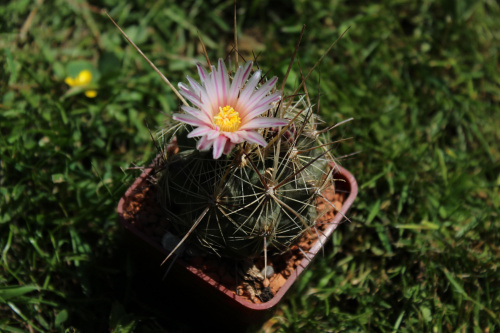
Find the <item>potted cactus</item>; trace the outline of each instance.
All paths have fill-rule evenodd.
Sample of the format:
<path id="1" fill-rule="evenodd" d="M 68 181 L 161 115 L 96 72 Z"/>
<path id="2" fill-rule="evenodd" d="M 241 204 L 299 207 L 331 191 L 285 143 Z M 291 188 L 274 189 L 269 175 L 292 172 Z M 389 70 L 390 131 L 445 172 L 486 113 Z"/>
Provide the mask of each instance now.
<path id="1" fill-rule="evenodd" d="M 146 170 L 119 202 L 118 212 L 125 228 L 148 249 L 155 252 L 144 256 L 155 261 L 156 268 L 160 273 L 161 255 L 169 277 L 188 284 L 190 289 L 197 285 L 209 292 L 220 291 L 215 297 L 228 307 L 233 315 L 247 322 L 254 322 L 267 317 L 293 282 L 312 259 L 343 218 L 357 193 L 357 186 L 353 177 L 336 163 L 327 133 L 332 127 L 319 130 L 320 118 L 314 111 L 307 94 L 285 99 L 282 90 L 276 88 L 277 78 L 263 79 L 261 70 L 254 70 L 253 62 L 246 62 L 231 72 L 220 58 L 218 63 L 208 71 L 201 65 L 197 66 L 200 82 L 187 76 L 188 84 L 179 83 L 179 92 L 172 87 L 183 104 L 179 113 L 174 113 L 171 122 L 159 132 L 157 143 L 159 154 L 152 166 Z"/>
<path id="2" fill-rule="evenodd" d="M 290 285 L 315 254 L 342 219 L 356 195 L 357 189 L 354 178 L 337 164 L 324 138 L 326 131 L 317 128 L 320 121 L 304 97 L 284 103 L 280 91 L 275 90 L 276 77 L 260 84 L 261 74 L 259 69 L 249 78 L 253 63 L 247 63 L 230 76 L 223 61 L 219 59 L 218 68 L 212 67 L 210 73 L 198 64 L 201 84 L 188 77 L 189 85 L 179 84 L 180 91 L 194 106 L 182 106 L 183 113 L 175 113 L 172 118 L 178 122 L 160 132 L 160 153 L 152 167 L 146 170 L 121 201 L 118 209 L 125 227 L 165 256 L 164 262 L 174 256 L 177 262 L 185 271 L 195 273 L 207 287 L 224 290 L 223 300 L 244 309 L 242 317 L 252 320 L 265 317 L 284 293 L 284 289 L 273 286 L 273 282 Z M 142 192 L 145 186 L 152 186 L 155 194 L 152 200 L 159 231 L 149 239 L 145 234 L 149 221 L 138 221 L 134 195 Z M 213 262 L 214 258 L 236 268 L 236 276 L 226 278 L 224 282 L 213 280 L 203 261 Z M 287 257 L 291 260 L 293 269 L 282 263 Z M 287 284 L 284 276 L 293 280 Z M 201 136 L 197 142 L 192 138 Z"/>

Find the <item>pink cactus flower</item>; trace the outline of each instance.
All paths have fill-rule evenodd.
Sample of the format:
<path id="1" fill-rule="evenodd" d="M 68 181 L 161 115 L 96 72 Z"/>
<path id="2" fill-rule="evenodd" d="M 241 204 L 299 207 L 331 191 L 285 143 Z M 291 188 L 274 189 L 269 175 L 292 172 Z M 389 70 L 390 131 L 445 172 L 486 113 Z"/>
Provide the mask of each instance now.
<path id="1" fill-rule="evenodd" d="M 256 71 L 248 80 L 252 66 L 252 62 L 247 62 L 244 66 L 240 66 L 231 81 L 222 58 L 218 60 L 218 69 L 213 66 L 209 74 L 201 65 L 197 64 L 201 84 L 187 76 L 189 86 L 183 83 L 179 83 L 180 93 L 192 103 L 194 107 L 182 106 L 183 114 L 177 113 L 173 114 L 173 119 L 197 127 L 189 133 L 187 137 L 202 137 L 197 143 L 197 149 L 201 151 L 209 150 L 213 146 L 213 159 L 219 159 L 223 153 L 228 155 L 237 143 L 248 142 L 264 146 L 267 144 L 262 135 L 257 132 L 262 128 L 285 126 L 289 120 L 271 117 L 264 117 L 260 115 L 272 108 L 281 98 L 280 92 L 269 94 L 277 81 L 277 76 L 262 84 L 258 90 L 256 87 L 261 79 L 261 70 Z"/>

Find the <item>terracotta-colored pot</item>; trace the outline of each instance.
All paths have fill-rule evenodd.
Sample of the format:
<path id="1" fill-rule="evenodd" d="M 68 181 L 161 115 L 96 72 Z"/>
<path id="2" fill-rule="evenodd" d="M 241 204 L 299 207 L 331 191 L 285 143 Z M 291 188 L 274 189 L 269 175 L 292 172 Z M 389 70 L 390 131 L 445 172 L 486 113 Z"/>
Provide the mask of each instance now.
<path id="1" fill-rule="evenodd" d="M 336 228 L 344 218 L 357 195 L 358 189 L 357 183 L 352 174 L 342 167 L 337 166 L 338 172 L 334 174 L 336 192 L 345 193 L 344 199 L 340 213 L 336 213 L 334 219 L 328 223 L 319 238 L 307 252 L 307 257 L 303 257 L 300 263 L 275 295 L 268 302 L 256 304 L 236 294 L 234 290 L 230 290 L 220 283 L 216 281 L 202 271 L 188 264 L 179 258 L 175 262 L 162 284 L 170 284 L 172 293 L 167 290 L 166 301 L 171 302 L 173 294 L 183 288 L 188 291 L 187 295 L 181 296 L 186 303 L 186 298 L 192 299 L 202 306 L 205 313 L 214 313 L 238 322 L 249 323 L 261 323 L 272 315 L 277 305 L 310 262 L 316 255 Z M 159 241 L 153 239 L 142 232 L 128 219 L 124 217 L 125 206 L 132 195 L 149 184 L 147 180 L 153 172 L 152 167 L 146 169 L 126 192 L 119 202 L 117 209 L 122 224 L 131 237 L 128 242 L 134 242 L 140 261 L 151 269 L 149 278 L 156 281 L 161 281 L 166 270 L 165 266 L 159 266 L 168 253 L 161 245 Z"/>

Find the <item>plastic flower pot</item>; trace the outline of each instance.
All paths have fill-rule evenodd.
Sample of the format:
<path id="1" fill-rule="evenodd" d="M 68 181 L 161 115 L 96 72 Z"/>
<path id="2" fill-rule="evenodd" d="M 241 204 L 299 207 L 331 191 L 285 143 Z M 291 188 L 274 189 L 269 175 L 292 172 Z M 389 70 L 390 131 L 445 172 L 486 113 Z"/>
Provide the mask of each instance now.
<path id="1" fill-rule="evenodd" d="M 182 256 L 173 256 L 164 266 L 160 265 L 169 252 L 161 246 L 161 236 L 162 230 L 155 229 L 155 221 L 161 213 L 155 205 L 154 198 L 149 205 L 144 203 L 146 195 L 145 189 L 153 188 L 149 180 L 154 171 L 153 167 L 147 168 L 126 192 L 119 202 L 117 209 L 121 222 L 129 237 L 129 245 L 134 247 L 134 252 L 138 254 L 141 263 L 148 267 L 148 279 L 161 283 L 166 289 L 157 293 L 164 292 L 165 302 L 178 302 L 173 297 L 177 297 L 184 303 L 195 301 L 205 315 L 211 318 L 219 316 L 235 322 L 259 324 L 271 317 L 274 311 L 289 289 L 318 253 L 327 240 L 345 217 L 357 194 L 358 188 L 355 178 L 344 168 L 337 166 L 338 171 L 334 174 L 335 184 L 335 192 L 342 194 L 343 200 L 341 208 L 328 222 L 323 225 L 322 231 L 308 249 L 306 255 L 301 258 L 299 263 L 296 259 L 295 267 L 284 283 L 269 301 L 257 304 L 244 297 L 237 295 L 236 290 L 226 287 L 224 283 L 215 279 L 201 267 L 183 260 Z M 165 272 L 172 263 L 171 268 L 164 279 Z M 146 232 L 142 224 L 147 224 Z M 178 292 L 186 289 L 186 293 Z M 133 217 L 128 213 L 133 212 Z M 186 308 L 192 308 L 191 304 Z"/>

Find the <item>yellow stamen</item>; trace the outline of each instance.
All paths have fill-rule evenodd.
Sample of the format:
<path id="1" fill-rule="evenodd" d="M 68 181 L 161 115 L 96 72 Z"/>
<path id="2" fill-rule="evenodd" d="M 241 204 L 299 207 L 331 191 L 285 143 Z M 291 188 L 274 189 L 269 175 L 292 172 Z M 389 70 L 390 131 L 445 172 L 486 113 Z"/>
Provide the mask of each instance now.
<path id="1" fill-rule="evenodd" d="M 214 124 L 219 127 L 219 131 L 232 132 L 237 131 L 241 123 L 241 118 L 239 117 L 239 113 L 234 110 L 231 106 L 228 105 L 223 108 L 219 106 L 219 111 L 220 111 L 218 115 L 214 117 Z"/>

